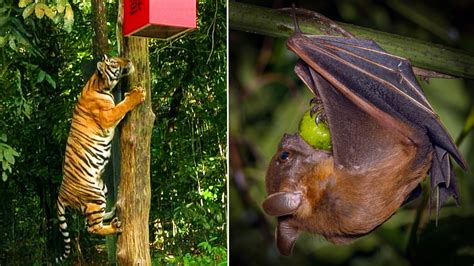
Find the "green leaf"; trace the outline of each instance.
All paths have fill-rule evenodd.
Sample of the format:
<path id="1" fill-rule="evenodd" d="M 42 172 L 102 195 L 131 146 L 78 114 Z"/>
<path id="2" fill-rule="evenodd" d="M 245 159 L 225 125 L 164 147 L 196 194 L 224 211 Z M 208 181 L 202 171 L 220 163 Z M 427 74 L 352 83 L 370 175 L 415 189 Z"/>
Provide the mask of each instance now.
<path id="1" fill-rule="evenodd" d="M 4 156 L 6 160 L 9 164 L 14 164 L 15 160 L 13 154 L 12 155 L 11 150 L 7 149 L 8 150 L 4 150 Z"/>
<path id="2" fill-rule="evenodd" d="M 35 9 L 35 5 L 37 4 L 33 3 L 31 4 L 23 10 L 23 11 L 22 15 L 24 19 L 25 19 L 31 15 Z"/>
<path id="3" fill-rule="evenodd" d="M 15 38 L 11 36 L 10 35 L 9 41 L 9 45 L 12 50 L 17 51 L 16 43 L 15 42 Z"/>
<path id="4" fill-rule="evenodd" d="M 10 151 L 12 155 L 18 157 L 19 155 L 19 154 L 16 150 L 15 151 L 12 147 Z"/>
<path id="5" fill-rule="evenodd" d="M 44 79 L 46 75 L 46 74 L 47 73 L 42 70 L 41 69 L 38 75 L 36 83 L 37 81 L 37 83 L 41 83 Z"/>
<path id="6" fill-rule="evenodd" d="M 30 116 L 32 112 L 32 108 L 30 104 L 25 101 L 23 104 L 23 113 L 28 119 L 32 118 Z"/>
<path id="7" fill-rule="evenodd" d="M 6 45 L 7 41 L 7 38 L 4 36 L 0 36 L 0 48 L 2 48 Z"/>
<path id="8" fill-rule="evenodd" d="M 6 142 L 7 140 L 7 135 L 5 133 L 1 133 L 3 134 L 0 134 L 0 139 L 1 141 Z"/>
<path id="9" fill-rule="evenodd" d="M 18 31 L 16 29 L 12 28 L 11 30 L 14 37 L 15 37 L 16 41 L 24 45 L 25 46 L 30 47 L 31 45 L 28 40 L 24 38 L 22 34 Z"/>
<path id="10" fill-rule="evenodd" d="M 9 165 L 7 161 L 6 160 L 2 160 L 2 167 L 3 171 L 6 171 L 9 167 Z"/>
<path id="11" fill-rule="evenodd" d="M 62 16 L 57 15 L 53 17 L 52 20 L 54 24 L 58 24 L 61 20 L 62 18 Z"/>
<path id="12" fill-rule="evenodd" d="M 33 37 L 33 35 L 27 31 L 26 30 L 24 27 L 25 26 L 24 22 L 19 19 L 15 18 L 13 19 L 12 20 L 12 24 L 14 25 L 14 29 L 18 31 L 23 35 L 29 37 Z"/>
<path id="13" fill-rule="evenodd" d="M 18 7 L 22 8 L 25 7 L 33 1 L 34 0 L 19 0 Z"/>
<path id="14" fill-rule="evenodd" d="M 53 88 L 56 88 L 56 83 L 49 74 L 46 74 L 45 79 Z"/>
<path id="15" fill-rule="evenodd" d="M 47 7 L 49 8 L 45 9 L 45 15 L 50 18 L 50 19 L 54 21 L 54 19 L 57 13 L 57 11 L 55 7 L 51 8 Z"/>
<path id="16" fill-rule="evenodd" d="M 70 5 L 68 4 L 66 7 L 65 11 L 64 20 L 64 28 L 68 33 L 72 31 L 72 26 L 74 22 L 74 14 L 72 9 Z"/>
<path id="17" fill-rule="evenodd" d="M 32 64 L 25 62 L 24 64 L 28 69 L 32 70 L 36 70 L 39 66 L 34 64 Z"/>
<path id="18" fill-rule="evenodd" d="M 2 179 L 4 182 L 7 181 L 8 176 L 7 176 L 6 172 L 2 172 Z"/>
<path id="19" fill-rule="evenodd" d="M 15 84 L 17 85 L 17 90 L 20 91 L 21 91 L 21 73 L 19 69 L 16 69 L 15 74 L 16 80 Z"/>
<path id="20" fill-rule="evenodd" d="M 4 26 L 6 24 L 10 21 L 10 17 L 7 15 L 3 16 L 1 16 L 0 19 L 0 26 Z"/>
<path id="21" fill-rule="evenodd" d="M 63 13 L 66 7 L 66 4 L 68 4 L 68 1 L 66 0 L 59 0 L 55 1 L 57 2 L 57 6 L 56 6 L 58 14 L 59 13 Z"/>
<path id="22" fill-rule="evenodd" d="M 48 7 L 46 4 L 42 3 L 37 3 L 35 6 L 35 13 L 36 17 L 41 19 L 41 17 L 42 19 L 45 13 L 45 10 L 49 8 Z"/>

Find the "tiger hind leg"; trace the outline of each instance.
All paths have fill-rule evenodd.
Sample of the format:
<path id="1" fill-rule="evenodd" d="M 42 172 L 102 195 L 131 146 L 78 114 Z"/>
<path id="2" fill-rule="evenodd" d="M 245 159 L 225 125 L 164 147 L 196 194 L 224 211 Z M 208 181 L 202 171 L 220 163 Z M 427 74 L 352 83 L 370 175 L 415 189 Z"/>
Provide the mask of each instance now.
<path id="1" fill-rule="evenodd" d="M 117 217 L 113 219 L 109 225 L 104 225 L 103 222 L 104 218 L 106 215 L 104 206 L 97 204 L 92 203 L 88 203 L 85 211 L 86 215 L 87 227 L 88 232 L 100 235 L 105 235 L 116 234 L 122 232 L 121 223 Z M 109 213 L 107 215 L 110 215 L 110 211 Z"/>

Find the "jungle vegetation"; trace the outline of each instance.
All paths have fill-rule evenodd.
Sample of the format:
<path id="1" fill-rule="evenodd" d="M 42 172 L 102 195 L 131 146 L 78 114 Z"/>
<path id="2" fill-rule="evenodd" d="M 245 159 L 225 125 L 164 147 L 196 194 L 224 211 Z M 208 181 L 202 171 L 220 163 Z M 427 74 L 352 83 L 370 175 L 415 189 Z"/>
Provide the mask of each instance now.
<path id="1" fill-rule="evenodd" d="M 74 104 L 90 74 L 94 59 L 92 37 L 91 10 L 94 1 L 64 0 L 52 1 L 0 0 L 0 127 L 0 159 L 1 167 L 0 196 L 0 265 L 45 265 L 60 253 L 62 242 L 58 231 L 55 207 L 58 189 L 61 182 L 64 151 Z M 152 193 L 149 226 L 152 264 L 225 264 L 227 260 L 226 235 L 226 85 L 226 2 L 221 0 L 211 1 L 200 0 L 198 4 L 198 28 L 178 38 L 165 41 L 151 40 L 149 49 L 150 57 L 152 105 L 155 116 L 151 147 L 151 185 Z M 83 216 L 73 212 L 68 223 L 74 240 L 73 254 L 67 263 L 101 265 L 107 262 L 105 239 L 86 233 Z M 118 3 L 110 0 L 105 2 L 110 55 L 118 55 L 117 40 L 115 33 Z"/>

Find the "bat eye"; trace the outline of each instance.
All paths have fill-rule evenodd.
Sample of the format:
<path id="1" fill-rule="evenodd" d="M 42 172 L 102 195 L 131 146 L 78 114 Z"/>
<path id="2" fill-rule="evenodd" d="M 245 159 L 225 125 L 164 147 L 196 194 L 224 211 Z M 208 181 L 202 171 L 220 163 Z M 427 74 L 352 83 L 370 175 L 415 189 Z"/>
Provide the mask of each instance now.
<path id="1" fill-rule="evenodd" d="M 280 155 L 280 159 L 283 160 L 287 160 L 289 156 L 289 152 L 287 151 L 283 151 Z"/>

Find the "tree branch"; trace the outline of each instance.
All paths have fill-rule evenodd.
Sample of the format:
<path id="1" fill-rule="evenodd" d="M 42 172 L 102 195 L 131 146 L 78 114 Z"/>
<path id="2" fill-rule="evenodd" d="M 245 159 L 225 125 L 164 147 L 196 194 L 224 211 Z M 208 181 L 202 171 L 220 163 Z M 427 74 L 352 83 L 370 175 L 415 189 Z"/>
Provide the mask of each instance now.
<path id="1" fill-rule="evenodd" d="M 389 52 L 396 55 L 410 59 L 413 65 L 426 69 L 444 73 L 454 76 L 473 79 L 474 77 L 474 56 L 464 51 L 443 46 L 414 39 L 358 26 L 336 22 L 342 28 L 352 33 L 357 37 L 371 39 L 375 41 L 382 47 Z M 291 12 L 266 8 L 262 7 L 229 1 L 229 22 L 231 29 L 245 31 L 269 36 L 286 38 L 293 33 L 293 21 Z M 297 18 L 302 32 L 312 34 L 323 34 L 328 30 L 318 17 L 311 17 L 306 16 Z"/>

